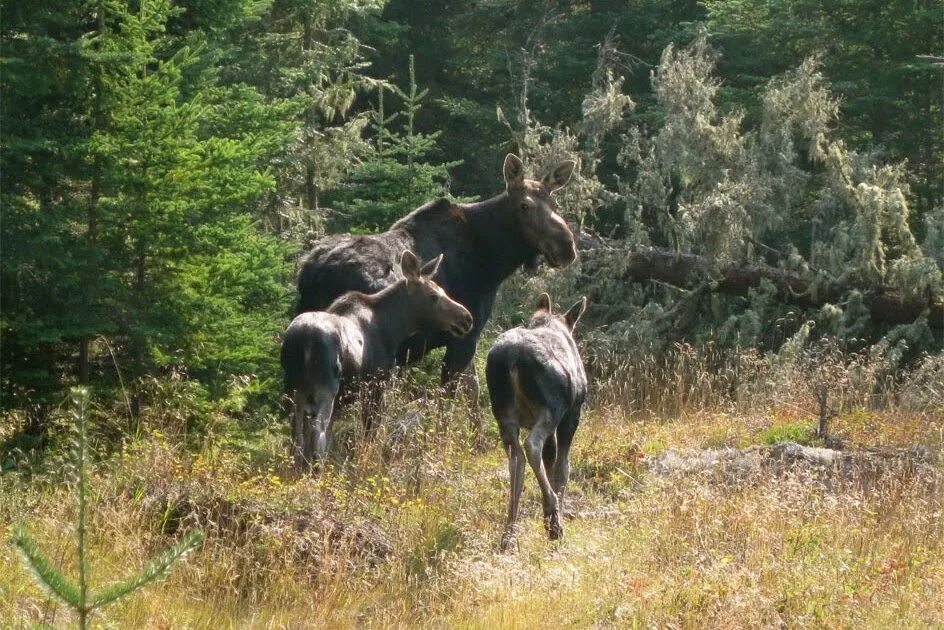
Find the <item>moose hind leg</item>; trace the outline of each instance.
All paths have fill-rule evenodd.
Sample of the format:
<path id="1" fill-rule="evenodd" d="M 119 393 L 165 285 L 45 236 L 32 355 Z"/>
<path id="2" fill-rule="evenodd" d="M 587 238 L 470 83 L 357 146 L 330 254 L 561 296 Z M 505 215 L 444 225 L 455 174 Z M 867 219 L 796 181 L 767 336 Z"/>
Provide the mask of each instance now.
<path id="1" fill-rule="evenodd" d="M 554 483 L 552 472 L 558 456 L 558 445 L 556 433 L 552 432 L 545 442 L 542 452 L 542 458 L 545 470 L 549 477 L 553 487 Z"/>
<path id="2" fill-rule="evenodd" d="M 534 425 L 525 441 L 524 449 L 530 464 L 538 480 L 542 494 L 545 525 L 551 539 L 556 540 L 563 537 L 563 526 L 560 515 L 557 496 L 552 487 L 545 469 L 542 456 L 545 444 L 556 428 L 556 424 L 551 413 L 546 409 L 542 409 L 536 415 Z"/>
<path id="3" fill-rule="evenodd" d="M 320 390 L 315 398 L 316 402 L 315 411 L 310 423 L 312 434 L 312 460 L 323 464 L 327 458 L 332 439 L 331 432 L 331 427 L 334 411 L 334 404 L 335 392 L 331 390 Z"/>
<path id="4" fill-rule="evenodd" d="M 505 528 L 501 542 L 501 549 L 504 551 L 516 544 L 516 525 L 519 514 L 520 499 L 523 487 L 525 460 L 525 455 L 520 443 L 518 422 L 511 413 L 499 419 L 503 444 L 508 458 L 510 480 L 508 510 Z"/>
<path id="5" fill-rule="evenodd" d="M 331 423 L 334 407 L 335 390 L 316 386 L 309 391 L 302 397 L 304 412 L 301 419 L 303 424 L 304 442 L 304 448 L 303 453 L 306 465 L 321 464 L 326 460 L 331 440 Z"/>
<path id="6" fill-rule="evenodd" d="M 302 419 L 304 438 L 304 448 L 303 455 L 307 466 L 311 466 L 315 462 L 316 442 L 317 437 L 314 424 L 315 420 L 314 416 L 316 412 L 311 394 L 308 394 L 303 397 L 303 408 Z"/>
<path id="7" fill-rule="evenodd" d="M 580 409 L 578 408 L 567 413 L 557 429 L 557 443 L 558 449 L 557 458 L 553 466 L 552 483 L 553 488 L 558 498 L 559 508 L 563 514 L 564 508 L 564 492 L 570 476 L 569 453 L 575 433 L 579 423 Z"/>

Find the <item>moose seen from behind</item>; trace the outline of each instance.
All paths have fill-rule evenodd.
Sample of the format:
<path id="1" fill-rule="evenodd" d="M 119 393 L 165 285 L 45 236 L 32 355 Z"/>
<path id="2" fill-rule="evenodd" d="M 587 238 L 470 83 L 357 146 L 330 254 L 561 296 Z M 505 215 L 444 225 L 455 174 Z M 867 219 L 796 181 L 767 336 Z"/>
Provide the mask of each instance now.
<path id="1" fill-rule="evenodd" d="M 295 406 L 292 423 L 293 447 L 296 467 L 302 469 L 326 457 L 331 442 L 331 420 L 341 389 L 350 389 L 354 382 L 385 378 L 395 366 L 398 348 L 408 336 L 420 330 L 447 331 L 458 339 L 469 333 L 473 326 L 472 316 L 465 307 L 450 298 L 433 279 L 443 260 L 442 253 L 421 268 L 418 258 L 409 250 L 404 250 L 399 258 L 400 279 L 383 289 L 370 295 L 355 291 L 347 292 L 331 304 L 326 311 L 304 313 L 296 317 L 286 330 L 281 350 L 281 363 L 284 370 L 286 390 L 291 393 Z M 373 409 L 369 409 L 364 417 L 366 432 L 371 433 Z M 383 390 L 375 387 L 371 392 L 374 396 Z"/>
<path id="2" fill-rule="evenodd" d="M 586 298 L 582 298 L 562 316 L 552 314 L 550 297 L 545 293 L 540 296 L 537 310 L 526 327 L 513 328 L 500 335 L 487 355 L 486 375 L 492 410 L 497 421 L 503 445 L 509 458 L 510 488 L 507 524 L 500 543 L 503 551 L 514 545 L 526 458 L 535 473 L 542 493 L 545 526 L 552 540 L 563 537 L 562 513 L 564 492 L 569 476 L 569 452 L 587 393 L 587 380 L 582 361 L 572 335 L 574 327 L 586 308 Z M 522 428 L 530 430 L 522 448 L 518 435 Z"/>
<path id="3" fill-rule="evenodd" d="M 318 242 L 304 260 L 298 276 L 299 299 L 297 313 L 324 309 L 341 294 L 351 290 L 373 293 L 393 284 L 402 277 L 397 261 L 400 252 L 408 248 L 424 260 L 446 254 L 435 280 L 452 298 L 466 307 L 474 319 L 470 333 L 461 338 L 446 330 L 422 329 L 410 337 L 399 348 L 398 361 L 402 363 L 419 359 L 432 349 L 446 346 L 441 380 L 444 384 L 465 372 L 473 400 L 477 400 L 478 384 L 471 366 L 479 337 L 491 314 L 496 292 L 501 282 L 523 265 L 537 266 L 542 255 L 554 267 L 566 266 L 576 259 L 575 236 L 556 211 L 556 204 L 551 194 L 566 185 L 576 165 L 571 161 L 564 161 L 539 181 L 525 179 L 523 163 L 510 153 L 505 159 L 503 170 L 506 190 L 497 196 L 477 203 L 455 204 L 444 198 L 432 201 L 399 220 L 388 231 L 373 235 L 346 234 L 329 236 Z M 473 416 L 481 437 L 481 420 L 477 405 L 473 405 Z"/>

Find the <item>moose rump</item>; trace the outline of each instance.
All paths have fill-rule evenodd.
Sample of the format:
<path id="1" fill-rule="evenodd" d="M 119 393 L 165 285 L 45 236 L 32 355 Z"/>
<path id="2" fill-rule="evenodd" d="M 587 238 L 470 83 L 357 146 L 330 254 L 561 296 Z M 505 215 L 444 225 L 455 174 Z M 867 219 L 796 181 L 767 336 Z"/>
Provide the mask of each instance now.
<path id="1" fill-rule="evenodd" d="M 341 383 L 341 361 L 340 336 L 334 328 L 325 324 L 322 318 L 313 313 L 305 313 L 294 319 L 286 331 L 283 342 L 280 359 L 284 372 L 285 391 L 291 392 L 294 408 L 292 420 L 292 434 L 294 457 L 297 466 L 301 467 L 302 463 L 315 461 L 317 455 L 326 454 L 331 445 L 330 424 L 334 409 L 334 405 Z"/>

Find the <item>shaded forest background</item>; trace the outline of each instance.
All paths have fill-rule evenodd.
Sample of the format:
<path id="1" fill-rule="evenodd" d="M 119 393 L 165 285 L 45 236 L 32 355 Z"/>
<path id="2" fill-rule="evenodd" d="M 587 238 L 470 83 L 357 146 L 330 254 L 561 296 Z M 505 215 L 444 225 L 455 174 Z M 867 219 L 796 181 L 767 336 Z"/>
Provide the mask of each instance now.
<path id="1" fill-rule="evenodd" d="M 291 315 L 295 261 L 313 239 L 329 231 L 375 231 L 437 194 L 467 200 L 500 192 L 500 161 L 509 150 L 521 154 L 533 175 L 560 158 L 577 158 L 579 172 L 559 200 L 570 225 L 585 232 L 581 262 L 564 271 L 516 278 L 497 306 L 496 326 L 515 324 L 530 306 L 526 296 L 548 288 L 560 303 L 588 293 L 588 356 L 642 352 L 655 356 L 681 344 L 716 352 L 751 350 L 773 358 L 825 339 L 845 353 L 863 353 L 890 375 L 941 351 L 944 325 L 944 126 L 942 122 L 944 10 L 939 2 L 795 0 L 560 2 L 368 0 L 104 1 L 39 1 L 4 5 L 2 20 L 0 299 L 2 404 L 40 422 L 68 384 L 86 381 L 119 395 L 135 417 L 153 394 L 171 389 L 203 405 L 219 400 L 231 412 L 278 405 L 277 339 Z"/>

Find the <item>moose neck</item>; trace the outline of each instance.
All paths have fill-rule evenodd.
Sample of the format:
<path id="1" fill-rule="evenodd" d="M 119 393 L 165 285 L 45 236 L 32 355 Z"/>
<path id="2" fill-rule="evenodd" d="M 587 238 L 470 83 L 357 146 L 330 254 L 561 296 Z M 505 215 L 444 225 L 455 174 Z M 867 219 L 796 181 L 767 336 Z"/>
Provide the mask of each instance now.
<path id="1" fill-rule="evenodd" d="M 409 336 L 419 329 L 417 307 L 412 302 L 407 290 L 406 281 L 402 280 L 387 287 L 371 297 L 374 314 L 374 329 L 385 348 L 389 351 L 391 355 L 395 355 L 398 348 Z"/>
<path id="2" fill-rule="evenodd" d="M 515 216 L 515 210 L 512 206 L 507 191 L 495 197 L 479 202 L 462 206 L 467 222 L 475 237 L 476 245 L 482 255 L 478 257 L 483 263 L 480 268 L 484 284 L 495 287 L 521 266 L 532 259 L 539 253 L 534 247 L 527 243 Z"/>

